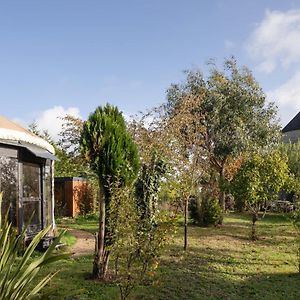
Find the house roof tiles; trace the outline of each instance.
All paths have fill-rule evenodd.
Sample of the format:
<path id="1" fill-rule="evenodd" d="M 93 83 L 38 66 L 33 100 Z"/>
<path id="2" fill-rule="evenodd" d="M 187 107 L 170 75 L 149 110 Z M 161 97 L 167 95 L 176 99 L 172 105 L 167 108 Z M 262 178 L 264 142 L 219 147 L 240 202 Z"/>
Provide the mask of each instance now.
<path id="1" fill-rule="evenodd" d="M 284 132 L 282 133 L 298 130 L 300 130 L 300 112 L 283 128 L 282 132 Z"/>

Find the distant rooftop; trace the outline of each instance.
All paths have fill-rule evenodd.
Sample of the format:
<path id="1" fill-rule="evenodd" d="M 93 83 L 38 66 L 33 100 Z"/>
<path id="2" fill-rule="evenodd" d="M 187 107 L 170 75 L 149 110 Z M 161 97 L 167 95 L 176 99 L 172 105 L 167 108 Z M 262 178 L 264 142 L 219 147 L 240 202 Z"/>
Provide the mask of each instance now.
<path id="1" fill-rule="evenodd" d="M 298 130 L 300 130 L 300 112 L 283 128 L 282 132 L 284 132 L 282 133 Z"/>

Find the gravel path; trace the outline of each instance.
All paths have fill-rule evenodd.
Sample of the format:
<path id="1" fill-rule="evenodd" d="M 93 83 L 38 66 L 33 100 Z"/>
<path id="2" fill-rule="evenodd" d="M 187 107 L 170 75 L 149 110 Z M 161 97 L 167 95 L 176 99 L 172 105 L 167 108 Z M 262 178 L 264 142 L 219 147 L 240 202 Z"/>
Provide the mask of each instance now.
<path id="1" fill-rule="evenodd" d="M 94 235 L 86 231 L 74 229 L 68 229 L 68 231 L 71 235 L 75 236 L 77 240 L 76 242 L 71 248 L 72 254 L 73 252 L 72 257 L 77 257 L 85 255 L 93 254 L 95 247 L 95 239 Z"/>

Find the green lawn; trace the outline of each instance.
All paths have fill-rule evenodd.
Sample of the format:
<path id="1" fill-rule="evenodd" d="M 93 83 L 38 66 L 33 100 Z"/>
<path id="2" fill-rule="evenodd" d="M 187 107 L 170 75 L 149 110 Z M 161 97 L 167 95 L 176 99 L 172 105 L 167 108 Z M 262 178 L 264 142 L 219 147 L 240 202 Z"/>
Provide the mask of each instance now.
<path id="1" fill-rule="evenodd" d="M 182 249 L 182 227 L 178 231 L 173 242 L 162 257 L 162 262 L 157 275 L 152 285 L 138 287 L 133 293 L 131 299 L 300 299 L 300 275 L 297 274 L 295 250 L 293 242 L 294 235 L 293 229 L 285 217 L 277 215 L 267 215 L 264 220 L 258 222 L 258 232 L 260 239 L 255 242 L 251 242 L 248 237 L 250 232 L 249 219 L 246 215 L 231 214 L 225 217 L 224 226 L 217 228 L 202 228 L 189 226 L 189 249 L 185 253 Z M 92 256 L 72 259 L 57 263 L 42 272 L 51 272 L 60 271 L 42 293 L 39 299 L 119 299 L 118 288 L 115 284 L 104 284 L 88 279 L 92 266 Z M 76 223 L 66 220 L 61 225 L 93 231 L 97 229 L 97 220 L 92 218 L 86 221 L 82 217 Z"/>

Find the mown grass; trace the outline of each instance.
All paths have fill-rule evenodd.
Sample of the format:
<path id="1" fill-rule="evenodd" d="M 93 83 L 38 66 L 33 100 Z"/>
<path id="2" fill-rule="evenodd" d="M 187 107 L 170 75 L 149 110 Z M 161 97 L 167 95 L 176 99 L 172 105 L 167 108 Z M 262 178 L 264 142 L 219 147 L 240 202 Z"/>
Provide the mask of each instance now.
<path id="1" fill-rule="evenodd" d="M 57 226 L 63 228 L 67 228 L 83 230 L 93 233 L 97 231 L 99 226 L 99 218 L 97 215 L 93 214 L 88 214 L 90 215 L 83 216 L 79 216 L 76 218 L 63 217 L 56 220 Z"/>
<path id="2" fill-rule="evenodd" d="M 300 299 L 300 277 L 297 273 L 293 228 L 286 217 L 274 214 L 267 215 L 263 220 L 258 222 L 258 232 L 260 239 L 254 242 L 249 240 L 250 226 L 250 216 L 238 214 L 230 214 L 225 219 L 223 227 L 217 227 L 201 228 L 193 226 L 189 226 L 189 247 L 187 252 L 182 251 L 183 237 L 183 229 L 179 229 L 172 243 L 164 253 L 160 267 L 151 285 L 137 287 L 130 299 Z M 40 299 L 119 299 L 117 284 L 105 284 L 88 279 L 92 266 L 92 256 L 88 256 L 59 262 L 43 271 L 50 272 L 60 271 L 52 280 L 40 296 Z M 86 221 L 86 229 L 82 218 L 78 223 L 72 225 L 79 229 L 93 230 L 90 221 Z M 96 221 L 94 229 L 98 228 Z"/>
<path id="3" fill-rule="evenodd" d="M 67 247 L 69 248 L 75 244 L 77 240 L 73 235 L 66 231 L 60 241 L 63 244 Z"/>

